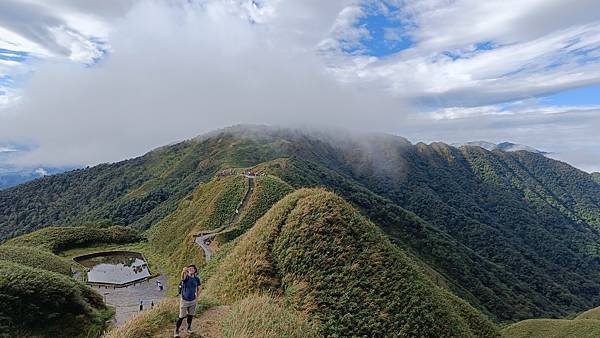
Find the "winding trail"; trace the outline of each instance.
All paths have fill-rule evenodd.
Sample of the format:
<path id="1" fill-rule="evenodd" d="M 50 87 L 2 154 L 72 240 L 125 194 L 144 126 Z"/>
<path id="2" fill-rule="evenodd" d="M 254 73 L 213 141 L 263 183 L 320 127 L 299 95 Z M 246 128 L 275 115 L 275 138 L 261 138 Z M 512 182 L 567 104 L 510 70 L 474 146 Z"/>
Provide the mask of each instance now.
<path id="1" fill-rule="evenodd" d="M 248 187 L 241 201 L 239 202 L 235 212 L 230 218 L 227 224 L 214 230 L 206 232 L 203 232 L 195 236 L 195 243 L 201 247 L 204 252 L 205 260 L 208 264 L 212 256 L 212 250 L 206 242 L 222 232 L 233 224 L 237 221 L 243 209 L 247 204 L 254 189 L 254 178 L 257 176 L 253 175 L 243 174 L 243 176 L 247 178 L 248 182 Z"/>

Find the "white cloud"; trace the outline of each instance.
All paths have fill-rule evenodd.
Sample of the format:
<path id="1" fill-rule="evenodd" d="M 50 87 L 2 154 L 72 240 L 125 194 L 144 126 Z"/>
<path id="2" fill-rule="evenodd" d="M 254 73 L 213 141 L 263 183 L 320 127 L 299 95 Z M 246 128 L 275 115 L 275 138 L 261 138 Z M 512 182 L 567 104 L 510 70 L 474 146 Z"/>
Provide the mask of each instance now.
<path id="1" fill-rule="evenodd" d="M 13 148 L 10 147 L 0 146 L 0 153 L 16 152 L 17 150 Z"/>
<path id="2" fill-rule="evenodd" d="M 237 123 L 322 124 L 396 132 L 421 140 L 465 141 L 490 137 L 490 141 L 511 140 L 551 151 L 565 147 L 566 131 L 580 133 L 571 139 L 578 147 L 572 163 L 588 168 L 595 166 L 593 145 L 600 143 L 592 127 L 582 127 L 583 122 L 599 127 L 597 107 L 544 107 L 529 98 L 600 82 L 600 47 L 600 3 L 588 0 L 564 1 L 469 0 L 377 1 L 348 0 L 316 1 L 245 0 L 169 1 L 123 1 L 31 0 L 26 3 L 9 0 L 0 3 L 0 48 L 28 51 L 37 56 L 35 63 L 0 63 L 0 72 L 27 74 L 36 68 L 21 92 L 13 88 L 11 96 L 0 96 L 0 101 L 20 102 L 9 110 L 0 111 L 0 136 L 39 147 L 18 160 L 27 164 L 91 164 L 139 155 L 150 148 L 192 136 L 211 129 Z M 374 13 L 386 16 L 403 27 L 384 27 L 384 38 L 397 41 L 409 36 L 415 45 L 394 55 L 382 57 L 367 55 L 361 43 L 371 36 L 368 27 L 356 24 L 357 20 Z M 111 51 L 100 63 L 88 68 L 81 66 L 100 57 L 106 48 Z M 383 4 L 401 6 L 396 12 Z M 488 48 L 476 48 L 478 43 L 487 43 Z M 356 50 L 350 56 L 344 49 Z"/>

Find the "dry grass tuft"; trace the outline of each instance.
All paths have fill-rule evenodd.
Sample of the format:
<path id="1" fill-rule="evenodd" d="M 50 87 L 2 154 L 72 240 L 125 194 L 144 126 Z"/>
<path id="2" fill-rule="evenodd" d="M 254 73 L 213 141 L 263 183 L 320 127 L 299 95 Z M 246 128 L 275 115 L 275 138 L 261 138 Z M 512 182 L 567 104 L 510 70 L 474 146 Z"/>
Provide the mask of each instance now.
<path id="1" fill-rule="evenodd" d="M 254 294 L 247 297 L 233 305 L 231 311 L 224 321 L 224 332 L 226 337 L 248 338 L 253 337 L 276 338 L 282 337 L 291 338 L 304 338 L 319 337 L 318 332 L 315 325 L 310 322 L 303 314 L 285 307 L 273 298 L 267 295 Z"/>

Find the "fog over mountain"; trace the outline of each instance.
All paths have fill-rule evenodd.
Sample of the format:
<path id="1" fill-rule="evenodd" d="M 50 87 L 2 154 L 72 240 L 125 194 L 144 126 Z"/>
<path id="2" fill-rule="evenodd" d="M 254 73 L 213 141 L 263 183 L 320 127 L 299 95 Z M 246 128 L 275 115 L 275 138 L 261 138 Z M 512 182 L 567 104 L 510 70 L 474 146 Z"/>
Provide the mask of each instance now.
<path id="1" fill-rule="evenodd" d="M 600 46 L 596 38 L 600 29 L 597 2 L 584 0 L 569 3 L 550 1 L 527 5 L 519 1 L 480 3 L 463 0 L 451 3 L 436 1 L 398 3 L 394 1 L 253 1 L 170 1 L 84 2 L 68 0 L 18 2 L 11 0 L 0 3 L 0 30 L 5 41 L 0 43 L 0 143 L 34 144 L 31 150 L 11 159 L 13 166 L 88 165 L 138 156 L 157 146 L 189 138 L 213 129 L 240 123 L 283 125 L 332 126 L 393 133 L 414 141 L 460 143 L 481 139 L 497 143 L 506 140 L 553 152 L 553 156 L 588 171 L 600 170 L 599 136 L 600 114 L 598 98 L 599 66 L 593 54 Z M 559 14 L 562 20 L 542 20 L 540 12 L 549 17 Z"/>

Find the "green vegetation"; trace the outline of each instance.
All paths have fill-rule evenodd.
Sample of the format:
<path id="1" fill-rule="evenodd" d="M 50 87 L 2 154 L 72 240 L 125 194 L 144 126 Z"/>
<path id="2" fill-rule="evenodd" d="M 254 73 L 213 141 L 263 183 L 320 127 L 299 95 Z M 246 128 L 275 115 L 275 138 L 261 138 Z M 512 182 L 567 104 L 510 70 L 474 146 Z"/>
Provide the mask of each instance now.
<path id="1" fill-rule="evenodd" d="M 406 255 L 396 248 L 369 222 L 339 197 L 321 190 L 301 190 L 287 196 L 273 207 L 240 241 L 223 262 L 213 277 L 207 283 L 207 293 L 218 298 L 223 302 L 237 302 L 256 293 L 276 292 L 281 289 L 292 306 L 317 322 L 321 334 L 329 336 L 362 336 L 371 333 L 434 336 L 496 336 L 494 326 L 469 305 L 434 285 Z"/>
<path id="2" fill-rule="evenodd" d="M 102 298 L 85 285 L 69 277 L 56 273 L 0 260 L 0 335 L 16 336 L 27 335 L 42 335 L 46 337 L 96 337 L 100 335 L 105 325 L 105 321 L 112 316 L 112 312 L 103 305 Z"/>
<path id="3" fill-rule="evenodd" d="M 596 182 L 600 184 L 600 172 L 593 172 L 591 175 L 592 179 Z"/>
<path id="4" fill-rule="evenodd" d="M 579 320 L 580 319 L 589 319 L 600 320 L 600 307 L 596 307 L 596 308 L 591 309 L 584 312 L 577 316 L 575 319 Z"/>
<path id="5" fill-rule="evenodd" d="M 244 168 L 281 156 L 281 146 L 279 140 L 267 140 L 257 141 L 249 138 L 242 141 L 228 131 L 213 134 L 210 138 L 194 139 L 154 150 L 141 157 L 111 164 L 103 164 L 90 168 L 76 170 L 62 174 L 49 176 L 8 189 L 0 191 L 0 242 L 7 239 L 55 224 L 71 225 L 87 222 L 107 222 L 111 224 L 129 225 L 144 229 L 148 228 L 174 211 L 181 200 L 191 193 L 200 183 L 208 181 L 218 172 L 227 168 Z"/>
<path id="6" fill-rule="evenodd" d="M 80 247 L 102 243 L 128 243 L 140 240 L 138 233 L 131 229 L 120 226 L 114 226 L 106 228 L 85 227 L 81 226 L 79 227 L 48 227 L 10 240 L 5 243 L 8 245 L 32 247 L 47 250 L 56 253 L 70 249 Z"/>
<path id="7" fill-rule="evenodd" d="M 178 318 L 179 300 L 175 298 L 168 298 L 156 304 L 153 308 L 136 314 L 124 324 L 109 331 L 103 338 L 120 338 L 124 337 L 131 338 L 140 338 L 153 337 L 162 329 L 168 327 L 169 337 L 172 333 L 173 324 Z M 196 313 L 198 314 L 214 306 L 219 305 L 215 299 L 200 296 L 197 304 Z"/>
<path id="8" fill-rule="evenodd" d="M 117 245 L 143 245 L 148 258 L 162 267 L 173 283 L 182 264 L 200 264 L 209 294 L 225 304 L 245 305 L 247 297 L 258 297 L 289 312 L 291 317 L 307 318 L 322 335 L 360 334 L 369 330 L 392 330 L 394 319 L 412 333 L 424 330 L 451 335 L 484 335 L 474 327 L 491 328 L 488 322 L 465 301 L 499 323 L 538 317 L 559 318 L 600 304 L 600 201 L 599 174 L 590 175 L 557 161 L 530 152 L 487 151 L 477 147 L 451 147 L 440 143 L 412 145 L 400 137 L 371 134 L 333 134 L 260 127 L 236 127 L 153 151 L 139 158 L 48 177 L 0 192 L 0 240 L 10 245 L 73 254 L 89 246 L 101 248 Z M 233 168 L 252 168 L 271 175 L 254 178 L 254 190 L 238 217 L 232 217 L 249 181 L 241 176 L 215 177 L 215 173 Z M 205 266 L 203 252 L 193 242 L 196 233 L 224 228 L 214 241 L 216 248 L 211 262 Z M 294 189 L 322 186 L 350 203 L 355 210 L 324 192 L 301 190 L 274 204 Z M 250 332 L 255 319 L 241 307 L 234 312 L 245 318 L 235 332 Z M 420 299 L 414 313 L 402 313 L 402 304 L 411 304 Z M 147 229 L 148 243 L 134 243 L 141 229 Z M 54 224 L 72 225 L 90 223 L 87 227 L 46 228 Z M 384 295 L 366 286 L 372 285 L 386 290 L 386 304 L 383 308 Z M 355 261 L 365 274 L 357 274 L 347 260 Z M 41 259 L 40 267 L 53 265 L 54 257 Z M 430 324 L 429 311 L 441 320 Z M 435 285 L 443 286 L 464 300 L 455 297 Z M 367 304 L 355 304 L 349 298 L 359 299 Z M 362 233 L 349 235 L 355 228 L 363 229 Z M 407 270 L 416 277 L 407 282 Z M 409 326 L 417 315 L 422 321 Z M 374 279 L 373 275 L 387 276 L 385 280 Z M 311 195 L 323 197 L 318 204 Z M 110 223 L 124 226 L 107 228 Z"/>
<path id="9" fill-rule="evenodd" d="M 171 325 L 176 321 L 178 312 L 179 304 L 178 300 L 174 298 L 168 298 L 156 304 L 152 309 L 138 313 L 130 319 L 123 325 L 113 329 L 106 334 L 103 338 L 120 338 L 124 337 L 131 338 L 139 338 L 152 337 L 152 335 L 166 325 Z"/>
<path id="10" fill-rule="evenodd" d="M 276 338 L 282 337 L 289 338 L 306 338 L 319 337 L 316 330 L 315 326 L 308 322 L 301 314 L 286 307 L 280 304 L 274 299 L 266 295 L 252 295 L 234 304 L 231 311 L 224 322 L 224 335 L 227 337 L 253 337 Z"/>
<path id="11" fill-rule="evenodd" d="M 524 152 L 511 153 L 491 152 L 475 147 L 454 148 L 441 144 L 411 146 L 400 140 L 396 141 L 380 140 L 370 144 L 366 150 L 361 140 L 332 143 L 324 142 L 309 145 L 312 152 L 318 151 L 319 156 L 300 154 L 265 164 L 266 170 L 298 188 L 324 186 L 340 195 L 356 206 L 381 227 L 395 244 L 410 251 L 418 258 L 440 273 L 453 291 L 486 313 L 501 321 L 547 316 L 562 316 L 596 305 L 600 300 L 600 251 L 598 229 L 600 213 L 600 191 L 588 175 L 567 165 L 536 154 Z M 528 191 L 544 192 L 547 198 L 538 202 L 527 196 Z"/>
<path id="12" fill-rule="evenodd" d="M 20 247 L 12 245 L 2 245 L 0 248 L 0 260 L 21 264 L 26 266 L 55 272 L 69 276 L 71 275 L 71 263 L 49 252 L 30 247 Z"/>
<path id="13" fill-rule="evenodd" d="M 590 319 L 566 320 L 568 319 L 530 319 L 513 324 L 502 330 L 502 337 L 509 338 L 593 338 L 600 336 L 600 320 Z"/>
<path id="14" fill-rule="evenodd" d="M 244 233 L 255 224 L 257 220 L 261 217 L 278 201 L 283 197 L 294 190 L 291 186 L 274 176 L 254 177 L 255 185 L 246 207 L 243 208 L 237 221 L 229 227 L 231 228 L 216 238 L 220 243 L 224 243 L 233 239 Z"/>
<path id="15" fill-rule="evenodd" d="M 194 236 L 203 230 L 210 230 L 218 228 L 228 223 L 245 191 L 245 179 L 241 176 L 215 178 L 208 183 L 199 185 L 196 191 L 182 202 L 176 211 L 152 227 L 148 232 L 149 243 L 155 253 L 164 259 L 165 263 L 161 264 L 166 268 L 165 272 L 169 277 L 171 283 L 177 284 L 182 266 L 186 266 L 190 264 L 203 265 L 205 261 L 203 252 L 194 241 Z"/>

